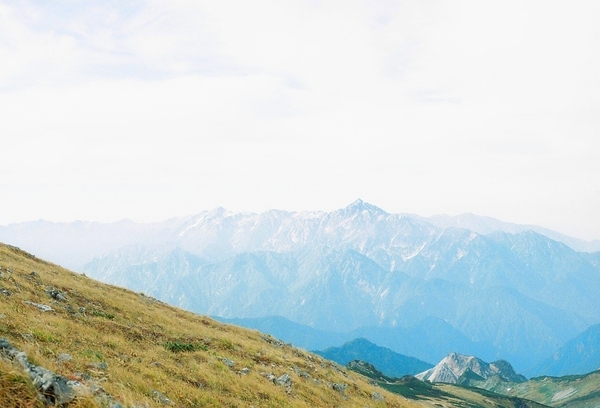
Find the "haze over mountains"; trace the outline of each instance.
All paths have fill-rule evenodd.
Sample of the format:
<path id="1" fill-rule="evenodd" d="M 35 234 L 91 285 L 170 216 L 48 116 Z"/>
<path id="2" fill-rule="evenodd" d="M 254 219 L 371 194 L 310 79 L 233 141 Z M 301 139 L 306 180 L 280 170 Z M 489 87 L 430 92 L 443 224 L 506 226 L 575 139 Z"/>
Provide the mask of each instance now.
<path id="1" fill-rule="evenodd" d="M 259 214 L 236 214 L 220 209 L 152 224 L 138 224 L 126 221 L 111 224 L 81 223 L 54 224 L 41 221 L 0 227 L 0 240 L 20 247 L 58 263 L 75 268 L 101 280 L 143 292 L 196 312 L 231 318 L 264 318 L 277 315 L 316 330 L 357 334 L 391 350 L 432 362 L 453 351 L 476 355 L 488 361 L 506 359 L 520 371 L 527 370 L 555 352 L 559 347 L 592 325 L 600 323 L 600 254 L 574 250 L 597 250 L 598 242 L 587 243 L 536 227 L 519 226 L 472 215 L 427 218 L 403 214 L 391 214 L 359 200 L 345 208 L 331 212 L 289 212 L 274 210 Z M 401 337 L 426 324 L 421 343 L 436 342 L 443 348 L 426 357 L 405 349 Z M 382 338 L 393 344 L 377 341 Z"/>

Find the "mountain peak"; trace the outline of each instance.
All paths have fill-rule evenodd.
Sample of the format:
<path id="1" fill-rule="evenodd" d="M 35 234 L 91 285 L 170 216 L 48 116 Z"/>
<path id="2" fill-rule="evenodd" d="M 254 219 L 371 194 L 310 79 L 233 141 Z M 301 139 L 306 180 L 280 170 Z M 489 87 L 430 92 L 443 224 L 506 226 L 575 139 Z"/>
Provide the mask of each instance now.
<path id="1" fill-rule="evenodd" d="M 379 213 L 386 214 L 386 212 L 380 208 L 376 206 L 369 203 L 365 202 L 359 198 L 343 209 L 346 211 L 353 213 L 358 213 L 366 210 L 371 213 Z"/>
<path id="2" fill-rule="evenodd" d="M 491 363 L 487 363 L 474 356 L 468 356 L 452 352 L 438 363 L 435 367 L 416 375 L 416 378 L 432 382 L 438 382 L 458 384 L 464 378 L 474 377 L 484 380 L 495 375 L 506 381 L 519 382 L 527 381 L 522 375 L 517 374 L 509 363 L 503 360 Z"/>

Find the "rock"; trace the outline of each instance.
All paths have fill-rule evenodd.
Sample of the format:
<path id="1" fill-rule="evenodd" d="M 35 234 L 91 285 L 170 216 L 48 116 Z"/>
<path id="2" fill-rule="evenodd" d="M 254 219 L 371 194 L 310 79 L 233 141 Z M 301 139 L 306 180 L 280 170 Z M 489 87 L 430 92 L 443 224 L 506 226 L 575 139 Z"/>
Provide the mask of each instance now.
<path id="1" fill-rule="evenodd" d="M 345 391 L 348 386 L 347 384 L 335 383 L 332 384 L 332 389 L 338 392 L 343 395 Z"/>
<path id="2" fill-rule="evenodd" d="M 8 350 L 13 349 L 11 344 L 10 343 L 7 339 L 1 338 L 0 341 L 0 351 Z"/>
<path id="3" fill-rule="evenodd" d="M 98 363 L 91 363 L 87 365 L 87 367 L 99 370 L 106 371 L 108 368 L 108 364 L 105 362 L 100 362 Z"/>
<path id="4" fill-rule="evenodd" d="M 66 378 L 55 374 L 49 370 L 38 366 L 34 366 L 30 368 L 29 374 L 34 385 L 44 396 L 47 401 L 54 405 L 62 405 L 70 402 L 75 399 L 76 395 L 72 387 L 70 387 Z"/>
<path id="5" fill-rule="evenodd" d="M 51 371 L 42 367 L 34 365 L 29 362 L 25 353 L 14 348 L 7 339 L 0 339 L 0 351 L 10 359 L 17 362 L 29 376 L 33 384 L 43 399 L 50 405 L 61 405 L 66 404 L 75 399 L 76 394 L 72 387 L 68 384 L 68 380 L 65 377 L 58 375 Z"/>
<path id="6" fill-rule="evenodd" d="M 39 285 L 42 283 L 41 280 L 40 276 L 37 272 L 33 271 L 31 273 L 25 276 L 26 278 L 27 279 L 32 281 Z"/>
<path id="7" fill-rule="evenodd" d="M 172 401 L 163 394 L 156 390 L 153 390 L 152 393 L 153 395 L 161 404 L 166 405 L 172 405 L 173 403 Z"/>
<path id="8" fill-rule="evenodd" d="M 275 347 L 282 348 L 285 344 L 285 343 L 277 339 L 276 339 L 269 335 L 261 335 L 261 339 L 262 339 L 266 342 L 275 346 Z"/>
<path id="9" fill-rule="evenodd" d="M 244 375 L 248 375 L 250 372 L 249 368 L 245 367 L 240 370 L 240 374 Z"/>
<path id="10" fill-rule="evenodd" d="M 42 304 L 35 303 L 30 301 L 22 301 L 26 304 L 36 307 L 42 311 L 42 312 L 53 311 L 55 310 L 50 306 Z"/>
<path id="11" fill-rule="evenodd" d="M 309 379 L 311 378 L 310 374 L 306 371 L 301 369 L 298 367 L 294 365 L 292 368 L 293 371 L 299 376 L 304 378 Z"/>
<path id="12" fill-rule="evenodd" d="M 89 396 L 91 393 L 90 389 L 85 385 L 79 381 L 75 380 L 71 380 L 67 382 L 67 385 L 72 388 L 76 396 L 76 397 L 80 397 Z"/>
<path id="13" fill-rule="evenodd" d="M 377 401 L 384 401 L 385 399 L 383 395 L 378 392 L 373 392 L 372 395 L 372 399 L 376 400 Z"/>
<path id="14" fill-rule="evenodd" d="M 64 353 L 62 354 L 60 354 L 57 358 L 57 363 L 61 364 L 61 363 L 65 362 L 70 361 L 72 360 L 72 356 L 68 354 Z"/>
<path id="15" fill-rule="evenodd" d="M 310 374 L 306 371 L 302 370 L 299 374 L 299 376 L 304 378 L 309 379 L 311 378 Z"/>
<path id="16" fill-rule="evenodd" d="M 91 381 L 91 377 L 87 374 L 77 373 L 73 376 L 79 380 L 70 380 L 43 367 L 34 365 L 29 362 L 25 353 L 14 348 L 7 339 L 0 338 L 0 353 L 4 355 L 14 362 L 18 363 L 29 376 L 38 393 L 41 400 L 46 402 L 46 406 L 66 406 L 78 396 L 94 395 L 101 406 L 113 408 L 123 408 L 123 406 L 99 386 Z M 73 358 L 67 353 L 59 355 L 57 362 L 69 361 Z M 107 369 L 108 365 L 103 362 L 96 364 L 96 368 L 103 369 Z M 81 383 L 79 379 L 89 381 L 88 385 Z"/>
<path id="17" fill-rule="evenodd" d="M 75 372 L 74 374 L 73 372 L 73 377 L 78 380 L 90 381 L 92 378 L 90 374 L 81 372 Z"/>
<path id="18" fill-rule="evenodd" d="M 291 387 L 292 385 L 292 381 L 289 375 L 287 374 L 283 374 L 282 376 L 278 377 L 275 381 L 276 384 L 282 386 L 287 387 Z"/>
<path id="19" fill-rule="evenodd" d="M 230 368 L 233 368 L 235 364 L 236 363 L 232 360 L 227 358 L 219 357 L 220 360 L 226 365 Z"/>
<path id="20" fill-rule="evenodd" d="M 1 288 L 0 291 L 1 294 L 6 296 L 10 296 L 12 295 L 12 291 L 9 290 L 4 288 Z"/>
<path id="21" fill-rule="evenodd" d="M 46 292 L 47 294 L 54 299 L 60 301 L 67 301 L 67 299 L 65 295 L 60 291 L 57 289 L 50 287 L 46 290 Z"/>

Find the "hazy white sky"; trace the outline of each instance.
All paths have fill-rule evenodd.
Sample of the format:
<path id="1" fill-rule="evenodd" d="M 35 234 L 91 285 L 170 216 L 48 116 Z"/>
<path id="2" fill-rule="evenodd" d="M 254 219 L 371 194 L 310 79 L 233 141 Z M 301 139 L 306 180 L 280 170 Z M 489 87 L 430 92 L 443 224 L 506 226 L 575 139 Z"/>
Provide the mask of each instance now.
<path id="1" fill-rule="evenodd" d="M 234 211 L 261 211 L 271 208 L 294 210 L 334 210 L 360 197 L 390 212 L 408 212 L 424 215 L 471 212 L 513 222 L 537 224 L 586 239 L 600 239 L 600 1 L 285 1 L 43 1 L 0 0 L 0 224 L 44 218 L 51 221 L 132 219 L 138 221 L 160 220 L 222 206 Z"/>

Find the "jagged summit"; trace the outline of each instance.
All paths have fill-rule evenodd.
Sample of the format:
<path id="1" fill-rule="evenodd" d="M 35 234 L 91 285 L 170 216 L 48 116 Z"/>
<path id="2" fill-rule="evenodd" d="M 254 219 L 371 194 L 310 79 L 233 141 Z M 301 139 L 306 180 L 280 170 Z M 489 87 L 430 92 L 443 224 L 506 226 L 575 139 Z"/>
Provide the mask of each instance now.
<path id="1" fill-rule="evenodd" d="M 508 362 L 501 360 L 491 363 L 487 363 L 480 359 L 474 356 L 468 356 L 453 352 L 440 361 L 435 367 L 416 375 L 416 378 L 432 382 L 439 382 L 457 384 L 463 383 L 463 379 L 472 379 L 485 380 L 493 376 L 497 376 L 504 381 L 519 382 L 527 381 L 525 377 L 516 373 L 513 368 Z"/>
<path id="2" fill-rule="evenodd" d="M 340 210 L 345 213 L 360 213 L 366 211 L 370 213 L 381 214 L 387 214 L 387 212 L 380 208 L 367 202 L 366 202 L 359 198 L 350 204 L 346 207 Z"/>

